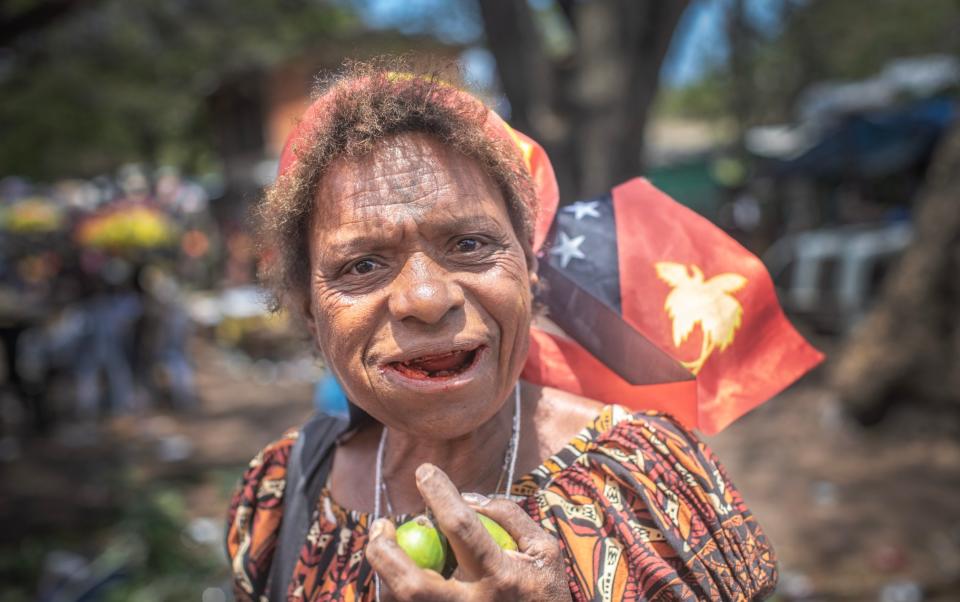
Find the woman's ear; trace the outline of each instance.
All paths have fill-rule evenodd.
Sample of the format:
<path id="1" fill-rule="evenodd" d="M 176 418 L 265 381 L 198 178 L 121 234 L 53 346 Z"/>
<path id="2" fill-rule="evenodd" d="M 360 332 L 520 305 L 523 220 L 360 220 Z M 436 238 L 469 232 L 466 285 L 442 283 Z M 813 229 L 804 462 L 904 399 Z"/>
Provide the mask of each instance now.
<path id="1" fill-rule="evenodd" d="M 528 262 L 529 278 L 532 291 L 536 294 L 539 288 L 540 282 L 540 277 L 538 271 L 539 264 L 536 255 L 532 254 L 529 257 Z"/>
<path id="2" fill-rule="evenodd" d="M 304 295 L 299 301 L 300 311 L 301 317 L 305 323 L 311 338 L 315 347 L 322 353 L 319 345 L 318 332 L 316 322 L 314 318 L 310 295 Z"/>

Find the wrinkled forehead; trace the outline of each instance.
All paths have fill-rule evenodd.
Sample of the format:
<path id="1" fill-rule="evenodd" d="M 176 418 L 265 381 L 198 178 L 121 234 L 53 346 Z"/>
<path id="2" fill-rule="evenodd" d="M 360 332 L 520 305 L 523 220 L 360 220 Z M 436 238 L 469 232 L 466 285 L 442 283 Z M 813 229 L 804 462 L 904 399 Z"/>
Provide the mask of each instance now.
<path id="1" fill-rule="evenodd" d="M 412 220 L 421 225 L 444 218 L 455 218 L 459 215 L 489 214 L 493 217 L 507 217 L 504 200 L 494 180 L 474 161 L 425 134 L 400 134 L 383 140 L 368 154 L 359 158 L 343 158 L 331 164 L 318 185 L 313 223 L 315 231 L 367 225 L 395 223 Z"/>

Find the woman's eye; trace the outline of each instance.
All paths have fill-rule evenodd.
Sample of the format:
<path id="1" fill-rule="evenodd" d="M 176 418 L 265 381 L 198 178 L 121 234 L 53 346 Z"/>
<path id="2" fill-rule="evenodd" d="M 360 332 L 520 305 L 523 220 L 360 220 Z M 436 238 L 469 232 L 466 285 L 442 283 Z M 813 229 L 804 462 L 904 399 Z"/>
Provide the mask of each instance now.
<path id="1" fill-rule="evenodd" d="M 370 259 L 362 259 L 353 264 L 351 271 L 356 274 L 361 275 L 367 274 L 373 271 L 377 266 L 376 262 Z"/>
<path id="2" fill-rule="evenodd" d="M 482 247 L 482 243 L 478 240 L 473 238 L 466 238 L 459 240 L 456 244 L 456 249 L 460 252 L 469 253 L 477 250 Z"/>

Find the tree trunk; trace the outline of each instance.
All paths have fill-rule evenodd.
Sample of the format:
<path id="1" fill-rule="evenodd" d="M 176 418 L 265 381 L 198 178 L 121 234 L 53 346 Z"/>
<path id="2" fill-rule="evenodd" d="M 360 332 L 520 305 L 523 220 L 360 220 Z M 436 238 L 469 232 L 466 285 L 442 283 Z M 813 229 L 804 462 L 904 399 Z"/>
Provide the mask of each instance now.
<path id="1" fill-rule="evenodd" d="M 635 0 L 621 0 L 621 27 L 625 51 L 629 58 L 627 95 L 621 99 L 620 111 L 623 125 L 617 147 L 618 164 L 613 174 L 613 182 L 607 182 L 606 187 L 641 174 L 643 170 L 642 158 L 647 120 L 658 90 L 661 68 L 679 21 L 689 4 L 689 0 L 648 0 L 642 3 Z"/>
<path id="2" fill-rule="evenodd" d="M 568 125 L 558 117 L 555 105 L 561 96 L 556 89 L 562 84 L 561 66 L 553 64 L 546 55 L 531 9 L 525 0 L 479 0 L 480 13 L 484 22 L 487 45 L 497 64 L 500 83 L 511 107 L 510 121 L 513 126 L 536 139 L 545 148 L 556 168 L 558 183 L 562 192 L 575 191 L 576 181 L 569 158 L 570 150 L 567 140 Z"/>
<path id="3" fill-rule="evenodd" d="M 8 17 L 5 10 L 0 17 L 0 48 L 8 46 L 15 42 L 21 36 L 43 29 L 73 11 L 82 7 L 90 2 L 82 0 L 47 0 L 46 2 L 20 3 L 21 4 L 33 5 Z"/>
<path id="4" fill-rule="evenodd" d="M 738 159 L 745 160 L 747 156 L 745 145 L 745 136 L 753 110 L 751 100 L 755 97 L 752 83 L 753 73 L 753 29 L 747 18 L 745 0 L 733 0 L 728 13 L 726 26 L 729 54 L 729 71 L 732 82 L 730 89 L 729 107 L 736 126 L 735 149 Z"/>
<path id="5" fill-rule="evenodd" d="M 562 203 L 598 194 L 616 184 L 642 173 L 642 157 L 646 120 L 658 86 L 660 69 L 675 28 L 690 0 L 600 0 L 558 3 L 577 40 L 574 55 L 551 60 L 544 50 L 527 0 L 479 0 L 489 46 L 496 60 L 501 82 L 512 108 L 511 122 L 541 142 L 551 156 L 560 184 Z"/>
<path id="6" fill-rule="evenodd" d="M 898 401 L 913 400 L 936 404 L 960 404 L 960 203 L 957 196 L 960 189 L 960 123 L 959 119 L 944 137 L 936 152 L 915 212 L 913 241 L 886 280 L 878 303 L 857 328 L 839 358 L 831 375 L 833 386 L 853 414 L 864 423 L 876 422 Z"/>

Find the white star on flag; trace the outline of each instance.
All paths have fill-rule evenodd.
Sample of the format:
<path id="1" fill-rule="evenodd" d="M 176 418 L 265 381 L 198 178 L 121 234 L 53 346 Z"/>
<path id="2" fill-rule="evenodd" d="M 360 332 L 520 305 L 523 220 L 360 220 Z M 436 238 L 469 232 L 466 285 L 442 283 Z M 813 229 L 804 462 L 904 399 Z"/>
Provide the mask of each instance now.
<path id="1" fill-rule="evenodd" d="M 585 215 L 590 217 L 601 218 L 600 214 L 598 210 L 599 201 L 578 201 L 568 206 L 563 208 L 563 212 L 573 213 L 577 221 L 580 221 Z"/>
<path id="2" fill-rule="evenodd" d="M 559 241 L 550 251 L 550 255 L 556 255 L 561 257 L 561 268 L 565 269 L 572 258 L 585 259 L 586 257 L 579 248 L 585 239 L 585 235 L 580 235 L 571 239 L 564 231 L 559 231 Z"/>

